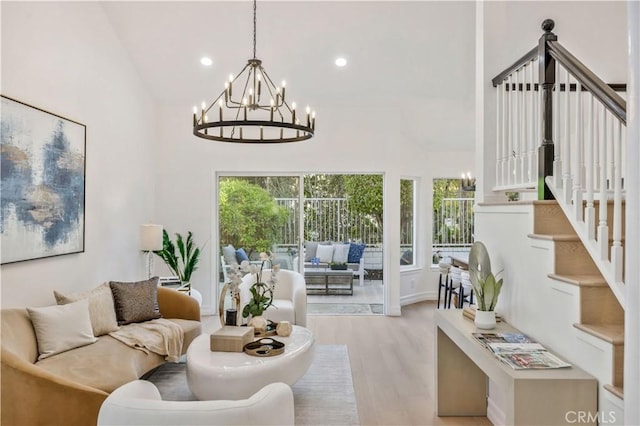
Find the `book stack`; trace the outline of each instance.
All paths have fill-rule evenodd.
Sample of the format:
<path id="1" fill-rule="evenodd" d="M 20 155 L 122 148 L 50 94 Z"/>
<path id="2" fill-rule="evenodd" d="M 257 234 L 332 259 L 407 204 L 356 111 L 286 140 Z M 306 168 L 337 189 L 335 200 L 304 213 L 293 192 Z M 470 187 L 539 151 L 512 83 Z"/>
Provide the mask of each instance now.
<path id="1" fill-rule="evenodd" d="M 512 368 L 520 370 L 525 369 L 549 369 L 569 367 L 572 365 L 563 361 L 545 349 L 541 344 L 536 342 L 526 335 L 521 333 L 473 333 L 473 337 L 494 354 L 499 359 Z"/>
<path id="2" fill-rule="evenodd" d="M 471 306 L 469 307 L 464 307 L 462 312 L 465 317 L 470 319 L 473 320 L 475 319 L 476 307 L 477 306 Z M 495 315 L 496 319 L 496 322 L 501 322 L 502 320 L 501 316 L 497 313 Z"/>

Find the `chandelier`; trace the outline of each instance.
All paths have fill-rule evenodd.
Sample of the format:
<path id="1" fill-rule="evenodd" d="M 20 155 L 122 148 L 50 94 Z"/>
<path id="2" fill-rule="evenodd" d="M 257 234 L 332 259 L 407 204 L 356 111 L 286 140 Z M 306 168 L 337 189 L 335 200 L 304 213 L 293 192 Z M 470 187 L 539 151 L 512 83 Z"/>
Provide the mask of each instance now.
<path id="1" fill-rule="evenodd" d="M 256 0 L 253 0 L 253 56 L 237 76 L 231 75 L 225 85 L 224 91 L 208 105 L 203 101 L 200 111 L 194 105 L 193 116 L 193 134 L 199 137 L 216 141 L 242 143 L 279 143 L 303 141 L 311 138 L 315 131 L 315 113 L 307 106 L 302 115 L 296 111 L 296 102 L 289 103 L 286 94 L 284 80 L 280 86 L 276 86 L 262 65 L 262 61 L 256 58 Z"/>

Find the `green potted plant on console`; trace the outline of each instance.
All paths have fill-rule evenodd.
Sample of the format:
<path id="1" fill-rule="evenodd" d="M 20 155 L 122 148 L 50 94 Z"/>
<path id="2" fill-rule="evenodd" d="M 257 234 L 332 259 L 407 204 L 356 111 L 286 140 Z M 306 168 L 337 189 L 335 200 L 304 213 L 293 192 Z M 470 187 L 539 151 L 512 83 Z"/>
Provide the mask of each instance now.
<path id="1" fill-rule="evenodd" d="M 475 315 L 475 323 L 478 328 L 485 329 L 490 329 L 494 328 L 496 323 L 495 316 L 495 308 L 502 286 L 503 282 L 502 278 L 498 280 L 491 271 L 490 257 L 486 248 L 482 242 L 475 242 L 472 247 L 469 254 L 469 267 L 470 279 L 477 302 L 477 307 Z"/>

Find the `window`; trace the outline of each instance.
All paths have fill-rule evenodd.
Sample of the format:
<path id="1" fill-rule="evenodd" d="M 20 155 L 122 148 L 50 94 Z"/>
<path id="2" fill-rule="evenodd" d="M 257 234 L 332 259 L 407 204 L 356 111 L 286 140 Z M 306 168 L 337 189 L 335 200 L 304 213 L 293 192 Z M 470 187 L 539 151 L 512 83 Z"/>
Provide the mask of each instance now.
<path id="1" fill-rule="evenodd" d="M 437 264 L 441 258 L 445 258 L 456 252 L 468 252 L 474 240 L 474 193 L 462 190 L 460 178 L 439 178 L 434 180 L 433 185 L 433 250 L 432 263 Z"/>
<path id="2" fill-rule="evenodd" d="M 400 179 L 400 249 L 401 253 L 400 262 L 401 266 L 415 265 L 415 224 L 414 220 L 415 216 L 416 196 L 416 181 L 413 179 Z"/>

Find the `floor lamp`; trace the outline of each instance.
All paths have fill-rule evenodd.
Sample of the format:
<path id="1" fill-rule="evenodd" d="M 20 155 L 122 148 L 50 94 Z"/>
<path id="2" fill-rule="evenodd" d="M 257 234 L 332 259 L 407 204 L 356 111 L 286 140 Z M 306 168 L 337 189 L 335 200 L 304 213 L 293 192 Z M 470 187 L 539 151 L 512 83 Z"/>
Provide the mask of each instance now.
<path id="1" fill-rule="evenodd" d="M 148 224 L 142 224 L 140 230 L 141 250 L 147 253 L 147 279 L 151 278 L 153 267 L 153 251 L 160 250 L 163 248 L 163 229 L 162 225 Z"/>

